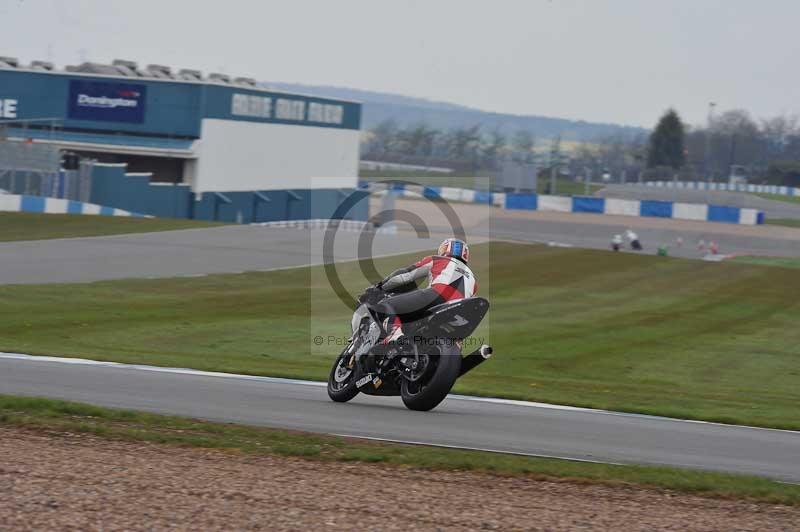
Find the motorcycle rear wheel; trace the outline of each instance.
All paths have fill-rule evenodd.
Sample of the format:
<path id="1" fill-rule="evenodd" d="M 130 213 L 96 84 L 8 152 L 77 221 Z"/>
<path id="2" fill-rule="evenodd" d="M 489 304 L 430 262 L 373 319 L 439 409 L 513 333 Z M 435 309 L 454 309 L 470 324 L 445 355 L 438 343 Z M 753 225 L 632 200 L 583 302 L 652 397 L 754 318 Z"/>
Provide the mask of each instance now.
<path id="1" fill-rule="evenodd" d="M 441 403 L 450 391 L 460 373 L 461 365 L 461 351 L 454 346 L 442 346 L 439 354 L 429 355 L 429 364 L 435 364 L 435 368 L 431 370 L 432 374 L 429 378 L 418 381 L 412 382 L 404 378 L 401 384 L 401 398 L 408 409 L 418 411 L 427 411 L 431 410 Z"/>

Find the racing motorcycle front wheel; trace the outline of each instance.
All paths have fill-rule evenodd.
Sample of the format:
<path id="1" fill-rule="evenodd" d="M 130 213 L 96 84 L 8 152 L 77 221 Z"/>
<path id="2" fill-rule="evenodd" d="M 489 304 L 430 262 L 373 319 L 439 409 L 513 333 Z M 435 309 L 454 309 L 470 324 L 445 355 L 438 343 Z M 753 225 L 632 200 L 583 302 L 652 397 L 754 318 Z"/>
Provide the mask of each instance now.
<path id="1" fill-rule="evenodd" d="M 352 358 L 350 345 L 339 356 L 334 363 L 328 380 L 327 389 L 328 394 L 331 399 L 336 402 L 346 402 L 354 398 L 359 392 L 356 381 L 354 368 L 349 366 Z"/>
<path id="2" fill-rule="evenodd" d="M 402 379 L 401 388 L 401 398 L 407 409 L 419 411 L 428 411 L 434 408 L 445 399 L 460 374 L 461 364 L 461 352 L 455 345 L 439 346 L 437 352 L 427 353 L 421 356 L 421 367 L 411 375 Z"/>

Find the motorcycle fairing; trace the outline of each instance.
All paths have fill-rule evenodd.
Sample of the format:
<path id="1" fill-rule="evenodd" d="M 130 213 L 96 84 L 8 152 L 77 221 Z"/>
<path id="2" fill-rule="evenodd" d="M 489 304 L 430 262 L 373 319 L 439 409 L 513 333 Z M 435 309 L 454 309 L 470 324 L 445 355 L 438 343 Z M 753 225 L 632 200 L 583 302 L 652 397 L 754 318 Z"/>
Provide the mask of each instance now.
<path id="1" fill-rule="evenodd" d="M 471 335 L 489 310 L 489 303 L 486 299 L 479 297 L 472 297 L 438 305 L 429 309 L 429 315 L 418 322 L 415 333 L 423 337 L 432 338 L 462 339 Z"/>

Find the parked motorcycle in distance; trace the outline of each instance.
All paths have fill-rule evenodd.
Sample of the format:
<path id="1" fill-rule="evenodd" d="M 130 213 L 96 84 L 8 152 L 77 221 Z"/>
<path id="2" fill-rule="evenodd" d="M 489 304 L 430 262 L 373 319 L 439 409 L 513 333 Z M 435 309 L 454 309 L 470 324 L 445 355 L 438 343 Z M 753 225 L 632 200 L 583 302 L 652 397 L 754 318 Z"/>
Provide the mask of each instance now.
<path id="1" fill-rule="evenodd" d="M 631 249 L 635 251 L 641 251 L 643 248 L 642 244 L 637 234 L 630 229 L 626 230 L 626 237 L 629 241 Z"/>

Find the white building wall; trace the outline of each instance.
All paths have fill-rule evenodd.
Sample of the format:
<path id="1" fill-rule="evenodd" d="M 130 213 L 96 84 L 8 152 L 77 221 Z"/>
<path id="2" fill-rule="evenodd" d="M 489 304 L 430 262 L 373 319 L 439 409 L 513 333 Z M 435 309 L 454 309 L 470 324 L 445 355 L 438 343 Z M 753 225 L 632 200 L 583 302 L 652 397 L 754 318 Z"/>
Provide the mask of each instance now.
<path id="1" fill-rule="evenodd" d="M 201 129 L 201 139 L 195 145 L 198 156 L 192 184 L 194 192 L 221 191 L 241 191 L 312 188 L 355 188 L 357 184 L 360 134 L 359 130 L 213 119 L 203 119 Z"/>

